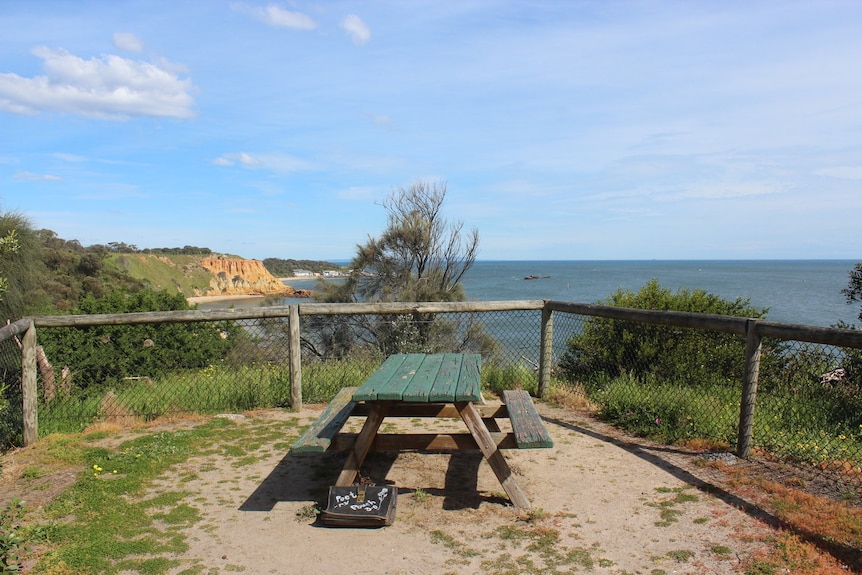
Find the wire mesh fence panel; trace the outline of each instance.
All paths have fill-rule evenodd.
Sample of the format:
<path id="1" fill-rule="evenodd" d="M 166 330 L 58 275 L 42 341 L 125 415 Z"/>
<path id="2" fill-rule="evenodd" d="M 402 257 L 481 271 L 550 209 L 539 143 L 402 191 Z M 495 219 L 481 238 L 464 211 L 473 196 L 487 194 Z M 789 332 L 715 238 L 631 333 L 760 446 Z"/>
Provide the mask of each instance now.
<path id="1" fill-rule="evenodd" d="M 828 472 L 840 480 L 862 483 L 862 379 L 860 375 L 860 350 L 794 341 L 781 341 L 766 340 L 763 347 L 754 430 L 754 445 L 762 454 Z"/>
<path id="2" fill-rule="evenodd" d="M 2 373 L 2 380 L 0 380 L 0 450 L 5 450 L 14 445 L 20 445 L 23 422 L 22 385 L 22 353 L 18 342 L 14 337 L 0 342 L 0 369 Z"/>
<path id="3" fill-rule="evenodd" d="M 131 418 L 146 420 L 173 413 L 210 413 L 289 405 L 291 389 L 288 344 L 284 321 L 279 318 L 228 321 L 50 328 L 40 328 L 38 337 L 48 361 L 61 376 L 53 387 L 46 386 L 44 371 L 39 373 L 41 395 L 39 408 L 40 432 L 81 430 L 96 420 Z"/>
<path id="4" fill-rule="evenodd" d="M 697 448 L 734 449 L 738 438 L 745 340 L 740 336 L 697 330 L 557 313 L 554 322 L 555 373 L 563 384 L 584 395 L 596 408 L 598 416 L 631 433 L 662 441 L 686 443 Z M 862 485 L 862 362 L 860 350 L 794 341 L 764 340 L 762 346 L 752 442 L 755 457 L 786 463 L 844 484 Z"/>
<path id="5" fill-rule="evenodd" d="M 557 314 L 554 323 L 556 363 L 555 372 L 560 379 L 584 395 L 596 406 L 601 417 L 629 432 L 671 442 L 696 441 L 724 448 L 734 446 L 736 439 L 745 340 L 738 336 L 681 328 L 569 314 Z"/>

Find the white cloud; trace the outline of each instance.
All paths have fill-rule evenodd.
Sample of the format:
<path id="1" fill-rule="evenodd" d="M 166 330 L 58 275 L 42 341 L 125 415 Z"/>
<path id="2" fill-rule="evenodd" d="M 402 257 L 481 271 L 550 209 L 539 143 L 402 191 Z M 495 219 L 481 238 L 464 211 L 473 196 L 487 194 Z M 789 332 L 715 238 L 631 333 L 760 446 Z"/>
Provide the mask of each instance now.
<path id="1" fill-rule="evenodd" d="M 34 181 L 38 181 L 53 182 L 63 180 L 58 176 L 51 175 L 45 174 L 38 174 L 25 171 L 21 171 L 23 172 L 18 172 L 12 177 L 17 180 Z"/>
<path id="2" fill-rule="evenodd" d="M 655 200 L 670 201 L 690 199 L 722 199 L 761 196 L 785 192 L 789 189 L 787 185 L 763 182 L 744 183 L 740 182 L 730 182 L 719 184 L 712 184 L 692 185 L 684 191 L 676 192 L 660 192 L 654 195 Z"/>
<path id="3" fill-rule="evenodd" d="M 239 164 L 249 167 L 256 167 L 261 163 L 254 159 L 251 155 L 244 152 L 239 153 L 231 153 L 225 154 L 215 160 L 214 163 L 221 166 L 231 166 Z"/>
<path id="4" fill-rule="evenodd" d="M 375 125 L 391 129 L 396 129 L 397 126 L 394 120 L 390 117 L 386 115 L 382 114 L 377 114 L 367 111 L 362 111 L 362 115 L 372 122 Z"/>
<path id="5" fill-rule="evenodd" d="M 254 7 L 239 3 L 232 4 L 233 9 L 250 15 L 255 18 L 271 26 L 303 30 L 314 30 L 317 26 L 316 22 L 311 18 L 303 13 L 290 11 L 273 4 L 263 7 Z"/>
<path id="6" fill-rule="evenodd" d="M 137 53 L 141 53 L 143 50 L 143 44 L 142 40 L 132 33 L 115 33 L 113 36 L 113 40 L 114 46 L 118 49 Z"/>
<path id="7" fill-rule="evenodd" d="M 361 45 L 367 43 L 371 36 L 371 32 L 369 28 L 359 16 L 351 14 L 344 18 L 341 24 L 341 26 L 348 34 L 356 45 Z"/>
<path id="8" fill-rule="evenodd" d="M 189 118 L 193 115 L 191 108 L 195 101 L 190 93 L 194 87 L 189 79 L 182 79 L 161 65 L 109 55 L 85 60 L 64 50 L 55 50 L 45 47 L 37 47 L 32 52 L 43 60 L 44 75 L 26 78 L 10 73 L 0 73 L 0 108 L 18 114 L 32 114 L 47 110 L 65 112 L 96 118 L 117 120 L 137 116 Z"/>
<path id="9" fill-rule="evenodd" d="M 238 165 L 250 169 L 262 169 L 277 172 L 293 172 L 312 169 L 313 167 L 310 163 L 306 161 L 287 154 L 275 153 L 254 155 L 244 152 L 237 152 L 235 153 L 227 153 L 215 159 L 213 163 L 217 165 L 226 167 Z"/>
<path id="10" fill-rule="evenodd" d="M 841 179 L 862 180 L 862 166 L 836 166 L 838 167 L 826 168 L 818 170 L 815 173 L 819 175 L 823 175 Z"/>

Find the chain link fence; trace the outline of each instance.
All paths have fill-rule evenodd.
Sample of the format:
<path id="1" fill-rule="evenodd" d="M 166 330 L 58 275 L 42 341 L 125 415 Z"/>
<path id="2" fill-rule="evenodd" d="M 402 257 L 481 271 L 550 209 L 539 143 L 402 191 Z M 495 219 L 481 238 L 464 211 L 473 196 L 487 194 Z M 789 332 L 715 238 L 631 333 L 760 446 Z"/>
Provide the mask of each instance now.
<path id="1" fill-rule="evenodd" d="M 630 433 L 669 443 L 679 443 L 710 450 L 737 451 L 746 337 L 738 335 L 669 326 L 646 324 L 557 312 L 554 322 L 554 366 L 557 383 L 583 396 L 592 405 L 599 417 Z M 752 440 L 752 456 L 765 463 L 776 462 L 789 463 L 809 476 L 813 473 L 853 492 L 862 485 L 862 353 L 859 349 L 799 341 L 765 338 L 762 344 Z"/>
<path id="2" fill-rule="evenodd" d="M 22 352 L 18 340 L 13 336 L 6 339 L 0 340 L 0 372 L 2 376 L 0 383 L 0 450 L 4 451 L 15 445 L 20 445 L 22 441 L 23 413 L 22 390 Z"/>
<path id="3" fill-rule="evenodd" d="M 291 407 L 290 325 L 287 314 L 266 313 L 259 317 L 182 321 L 49 327 L 38 327 L 38 413 L 40 434 L 79 431 L 99 421 L 149 420 L 178 414 L 236 412 L 260 408 Z M 737 447 L 747 338 L 738 334 L 554 311 L 552 344 L 545 353 L 550 365 L 550 389 L 581 396 L 597 416 L 633 434 L 709 450 L 734 451 Z M 359 386 L 390 353 L 475 352 L 483 354 L 483 385 L 489 392 L 516 387 L 538 394 L 542 362 L 543 309 L 529 306 L 524 310 L 340 314 L 302 314 L 299 328 L 303 401 L 325 404 L 344 386 Z M 859 349 L 768 338 L 763 340 L 752 446 L 755 457 L 791 463 L 856 487 L 862 486 L 862 354 Z M 0 342 L 5 391 L 4 446 L 21 442 L 21 351 L 13 338 Z"/>
<path id="4" fill-rule="evenodd" d="M 288 317 L 265 317 L 248 319 L 133 325 L 100 325 L 38 328 L 39 364 L 39 433 L 80 431 L 95 422 L 134 418 L 145 421 L 176 414 L 234 412 L 270 407 L 291 408 L 289 324 Z M 326 403 L 344 386 L 359 386 L 390 353 L 471 351 L 483 353 L 485 383 L 493 390 L 512 383 L 536 393 L 540 312 L 532 309 L 502 312 L 423 314 L 419 316 L 390 315 L 302 316 L 301 325 L 302 398 L 305 403 Z M 20 390 L 20 350 L 18 368 Z"/>

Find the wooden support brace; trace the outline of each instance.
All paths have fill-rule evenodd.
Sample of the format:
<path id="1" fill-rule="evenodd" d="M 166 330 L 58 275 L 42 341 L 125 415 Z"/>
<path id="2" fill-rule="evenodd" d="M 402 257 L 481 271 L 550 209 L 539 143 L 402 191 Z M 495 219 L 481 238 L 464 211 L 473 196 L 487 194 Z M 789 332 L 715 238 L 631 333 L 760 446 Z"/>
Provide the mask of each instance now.
<path id="1" fill-rule="evenodd" d="M 374 405 L 362 428 L 339 476 L 336 482 L 336 486 L 348 486 L 352 485 L 376 436 L 377 432 L 391 405 L 392 401 L 377 401 Z"/>
<path id="2" fill-rule="evenodd" d="M 509 466 L 473 404 L 469 402 L 457 402 L 455 405 L 486 459 L 515 507 L 530 508 L 530 503 L 525 493 L 520 487 Z"/>

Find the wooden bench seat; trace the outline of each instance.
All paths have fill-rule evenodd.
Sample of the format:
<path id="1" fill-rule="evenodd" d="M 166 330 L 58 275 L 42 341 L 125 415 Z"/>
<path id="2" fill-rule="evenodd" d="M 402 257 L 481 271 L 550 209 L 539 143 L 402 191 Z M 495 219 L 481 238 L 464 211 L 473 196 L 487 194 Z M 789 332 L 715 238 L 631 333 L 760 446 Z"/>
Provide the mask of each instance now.
<path id="1" fill-rule="evenodd" d="M 553 447 L 553 441 L 546 429 L 541 418 L 532 401 L 528 392 L 523 390 L 503 390 L 503 401 L 507 407 L 518 449 L 547 448 Z"/>
<path id="2" fill-rule="evenodd" d="M 347 421 L 357 404 L 353 400 L 353 394 L 357 387 L 345 387 L 340 390 L 327 407 L 297 440 L 291 448 L 291 453 L 316 452 L 323 452 L 327 450 L 335 437 Z"/>

